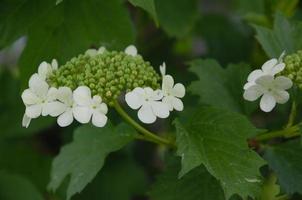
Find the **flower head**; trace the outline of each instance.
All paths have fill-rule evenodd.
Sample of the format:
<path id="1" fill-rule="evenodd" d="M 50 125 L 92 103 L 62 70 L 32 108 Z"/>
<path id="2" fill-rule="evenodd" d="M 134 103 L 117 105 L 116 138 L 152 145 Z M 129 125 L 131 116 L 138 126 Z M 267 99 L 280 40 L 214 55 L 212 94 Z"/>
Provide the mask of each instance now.
<path id="1" fill-rule="evenodd" d="M 75 119 L 81 123 L 88 123 L 92 117 L 92 124 L 98 127 L 104 127 L 107 121 L 107 117 L 106 115 L 108 111 L 108 108 L 106 104 L 102 102 L 102 98 L 100 96 L 96 95 L 91 98 L 91 93 L 90 89 L 86 86 L 79 86 L 73 93 L 73 98 L 76 104 L 76 105 L 73 110 L 73 112 Z"/>
<path id="2" fill-rule="evenodd" d="M 40 115 L 44 116 L 48 115 L 49 109 L 48 104 L 56 99 L 56 95 L 57 89 L 55 88 L 50 88 L 49 90 L 49 85 L 37 74 L 33 74 L 35 75 L 32 75 L 29 81 L 29 88 L 23 91 L 22 96 L 21 96 L 23 101 L 26 106 L 26 110 L 25 113 L 27 117 L 32 118 L 36 118 L 40 116 Z"/>
<path id="3" fill-rule="evenodd" d="M 292 82 L 289 78 L 282 76 L 277 77 L 275 78 L 271 75 L 263 75 L 255 80 L 255 84 L 245 89 L 243 96 L 246 100 L 250 101 L 254 101 L 261 97 L 260 104 L 260 108 L 265 112 L 269 112 L 275 107 L 276 103 L 282 104 L 286 103 L 289 99 L 289 94 L 286 90 L 292 87 Z"/>
<path id="4" fill-rule="evenodd" d="M 169 106 L 164 103 L 160 101 L 162 99 L 163 95 L 161 91 L 159 90 L 154 91 L 153 89 L 149 87 L 143 88 L 137 87 L 132 91 L 127 93 L 125 97 L 126 103 L 133 109 L 139 109 L 138 113 L 138 117 L 143 123 L 147 123 L 147 124 L 155 122 L 155 121 L 157 117 L 162 118 L 167 118 L 169 115 Z"/>
<path id="5" fill-rule="evenodd" d="M 264 75 L 269 75 L 273 76 L 284 70 L 285 66 L 286 65 L 282 62 L 279 62 L 278 59 L 274 58 L 270 60 L 269 60 L 262 65 L 261 69 L 254 70 L 254 71 L 250 73 L 247 79 L 249 81 L 244 85 L 244 89 L 246 89 L 251 86 L 255 84 L 255 80 L 260 77 Z M 280 61 L 282 60 L 281 58 Z"/>
<path id="6" fill-rule="evenodd" d="M 163 96 L 164 96 L 162 100 L 165 103 L 169 106 L 169 110 L 171 111 L 174 109 L 178 111 L 182 111 L 184 107 L 182 101 L 179 99 L 185 96 L 185 88 L 183 84 L 179 83 L 178 83 L 174 85 L 174 81 L 173 77 L 169 75 L 165 75 L 163 78 L 162 87 Z"/>

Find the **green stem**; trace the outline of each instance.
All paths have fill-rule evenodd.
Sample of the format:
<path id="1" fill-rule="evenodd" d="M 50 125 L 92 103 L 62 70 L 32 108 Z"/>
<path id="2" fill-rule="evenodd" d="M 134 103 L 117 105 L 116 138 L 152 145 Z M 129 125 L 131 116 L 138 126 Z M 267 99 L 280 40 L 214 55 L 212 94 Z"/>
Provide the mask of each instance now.
<path id="1" fill-rule="evenodd" d="M 294 100 L 293 100 L 290 113 L 287 125 L 286 124 L 286 128 L 288 128 L 292 126 L 294 122 L 297 112 L 296 108 L 296 104 Z"/>
<path id="2" fill-rule="evenodd" d="M 114 103 L 114 107 L 118 113 L 122 116 L 124 120 L 130 124 L 137 130 L 144 135 L 142 136 L 138 136 L 139 138 L 137 139 L 141 139 L 145 140 L 159 144 L 164 145 L 175 147 L 175 145 L 173 142 L 166 139 L 158 136 L 146 129 L 139 124 L 130 117 L 123 109 L 117 101 Z"/>
<path id="3" fill-rule="evenodd" d="M 289 138 L 299 136 L 300 134 L 299 128 L 299 124 L 297 124 L 297 125 L 286 128 L 282 130 L 276 131 L 274 131 L 266 133 L 259 135 L 254 138 L 257 141 L 264 141 L 279 137 Z"/>

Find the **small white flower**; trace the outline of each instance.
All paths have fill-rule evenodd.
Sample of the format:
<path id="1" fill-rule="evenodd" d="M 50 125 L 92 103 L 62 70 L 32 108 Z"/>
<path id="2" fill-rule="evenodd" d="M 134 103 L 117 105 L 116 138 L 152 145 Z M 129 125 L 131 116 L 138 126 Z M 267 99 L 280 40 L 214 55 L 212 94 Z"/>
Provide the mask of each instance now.
<path id="1" fill-rule="evenodd" d="M 62 127 L 65 127 L 69 125 L 73 122 L 74 118 L 73 113 L 75 105 L 75 103 L 73 99 L 73 95 L 72 90 L 68 87 L 60 87 L 57 92 L 57 99 L 60 101 L 55 101 L 48 104 L 49 110 L 49 115 L 53 117 L 57 117 L 58 115 L 57 121 L 58 125 Z"/>
<path id="2" fill-rule="evenodd" d="M 138 118 L 144 123 L 150 124 L 151 123 L 155 122 L 156 118 L 156 117 L 163 118 L 167 118 L 169 115 L 169 110 L 168 106 L 160 101 L 161 100 L 163 96 L 161 91 L 159 90 L 154 91 L 153 89 L 149 87 L 143 88 L 138 87 L 133 90 L 134 91 L 129 92 L 125 95 L 125 99 L 128 105 L 133 109 L 139 109 L 138 114 Z"/>
<path id="3" fill-rule="evenodd" d="M 164 76 L 165 76 L 166 72 L 166 65 L 164 61 L 163 64 L 159 66 L 161 75 Z"/>
<path id="4" fill-rule="evenodd" d="M 108 111 L 107 105 L 104 103 L 102 103 L 102 100 L 100 96 L 96 95 L 91 98 L 91 93 L 90 89 L 86 86 L 79 86 L 73 93 L 73 98 L 76 105 L 73 109 L 74 118 L 81 123 L 88 123 L 92 117 L 92 124 L 98 127 L 104 127 L 107 121 L 107 117 L 106 115 Z"/>
<path id="5" fill-rule="evenodd" d="M 132 56 L 136 56 L 137 54 L 137 49 L 134 45 L 130 45 L 125 49 L 125 53 Z"/>
<path id="6" fill-rule="evenodd" d="M 58 68 L 58 63 L 56 59 L 53 59 L 50 65 L 49 63 L 48 63 L 44 61 L 39 65 L 38 69 L 38 73 L 40 77 L 44 80 L 46 80 L 47 77 L 49 77 L 49 75 L 53 73 L 53 71 L 57 70 Z"/>
<path id="7" fill-rule="evenodd" d="M 178 111 L 182 111 L 184 107 L 183 104 L 183 102 L 178 98 L 181 98 L 185 96 L 185 88 L 183 84 L 179 83 L 178 83 L 174 85 L 174 81 L 172 76 L 168 75 L 166 75 L 163 77 L 162 86 L 162 91 L 164 96 L 162 100 L 165 103 L 169 106 L 169 110 L 171 111 L 174 109 Z"/>
<path id="8" fill-rule="evenodd" d="M 55 88 L 50 88 L 49 90 L 49 85 L 37 74 L 33 74 L 30 79 L 29 82 L 29 89 L 24 90 L 22 94 L 22 99 L 25 105 L 26 105 L 26 109 L 25 113 L 28 118 L 36 118 L 40 116 L 40 115 L 45 116 L 49 114 L 48 111 L 48 103 L 54 101 L 56 98 L 57 89 Z M 29 120 L 24 120 L 27 121 Z"/>
<path id="9" fill-rule="evenodd" d="M 292 82 L 289 78 L 282 76 L 277 77 L 275 78 L 271 75 L 265 75 L 260 77 L 255 80 L 255 84 L 249 87 L 245 90 L 243 95 L 244 99 L 245 99 L 249 101 L 253 101 L 257 100 L 260 96 L 262 96 L 260 102 L 260 108 L 265 112 L 269 112 L 275 107 L 276 103 L 282 104 L 286 103 L 289 99 L 289 94 L 286 90 L 292 87 L 293 83 Z"/>
<path id="10" fill-rule="evenodd" d="M 274 59 L 269 60 L 262 65 L 261 69 L 258 69 L 251 72 L 248 77 L 248 82 L 244 85 L 244 89 L 246 89 L 251 86 L 255 84 L 255 80 L 260 77 L 264 75 L 269 75 L 273 76 L 280 72 L 285 68 L 285 64 L 283 62 L 279 62 L 276 58 L 272 58 Z"/>
<path id="11" fill-rule="evenodd" d="M 90 49 L 86 50 L 85 54 L 90 55 L 88 56 L 93 56 L 104 53 L 106 50 L 106 48 L 102 46 L 97 50 L 95 49 Z"/>

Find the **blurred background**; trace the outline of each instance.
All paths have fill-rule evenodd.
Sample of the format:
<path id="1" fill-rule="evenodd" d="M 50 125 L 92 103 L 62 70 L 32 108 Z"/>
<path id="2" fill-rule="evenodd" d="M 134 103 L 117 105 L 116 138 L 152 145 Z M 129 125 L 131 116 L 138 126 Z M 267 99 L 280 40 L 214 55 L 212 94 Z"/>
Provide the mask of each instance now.
<path id="1" fill-rule="evenodd" d="M 297 0 L 155 0 L 156 17 L 152 10 L 147 12 L 132 1 L 120 0 L 89 0 L 85 1 L 77 0 L 65 0 L 61 1 L 45 0 L 0 0 L 0 144 L 0 200 L 33 200 L 42 195 L 45 200 L 59 200 L 64 199 L 65 191 L 64 185 L 55 195 L 50 193 L 46 190 L 49 179 L 52 159 L 59 153 L 61 147 L 72 140 L 73 130 L 80 125 L 75 123 L 67 128 L 61 128 L 57 126 L 55 120 L 47 117 L 33 120 L 29 128 L 22 128 L 21 123 L 25 108 L 20 97 L 21 93 L 27 86 L 28 79 L 42 61 L 49 61 L 53 58 L 57 59 L 60 65 L 89 48 L 97 48 L 102 45 L 111 50 L 122 50 L 130 44 L 135 44 L 140 54 L 153 65 L 157 71 L 160 64 L 165 61 L 168 73 L 174 75 L 176 80 L 187 85 L 197 77 L 187 71 L 191 60 L 198 58 L 214 58 L 224 67 L 231 63 L 245 63 L 252 68 L 258 68 L 268 57 L 255 37 L 255 31 L 254 26 L 260 26 L 272 29 L 275 15 L 279 13 L 291 20 L 298 21 L 302 19 L 302 4 Z M 148 192 L 158 173 L 162 171 L 165 167 L 162 161 L 162 154 L 164 150 L 146 142 L 135 142 L 118 152 L 111 154 L 107 160 L 104 168 L 92 182 L 84 190 L 81 194 L 73 196 L 72 200 L 146 200 L 150 199 Z M 253 118 L 258 127 L 263 127 L 269 121 L 268 125 L 274 127 L 279 121 L 274 121 L 274 113 L 262 116 L 254 113 L 257 117 Z M 171 129 L 168 121 L 161 120 L 149 128 L 161 133 Z M 193 107 L 196 103 L 196 99 L 192 94 L 187 96 L 184 104 Z M 114 110 L 110 115 L 115 116 Z"/>

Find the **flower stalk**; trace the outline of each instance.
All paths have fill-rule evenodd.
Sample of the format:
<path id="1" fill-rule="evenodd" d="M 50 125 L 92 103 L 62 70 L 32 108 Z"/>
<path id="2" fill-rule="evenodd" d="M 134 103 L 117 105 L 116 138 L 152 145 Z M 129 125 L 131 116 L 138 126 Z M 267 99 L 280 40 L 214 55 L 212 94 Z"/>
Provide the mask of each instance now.
<path id="1" fill-rule="evenodd" d="M 125 121 L 131 125 L 142 134 L 143 137 L 139 136 L 138 135 L 138 139 L 141 139 L 156 143 L 162 145 L 168 146 L 175 147 L 175 143 L 164 138 L 158 136 L 146 129 L 139 124 L 128 115 L 123 109 L 117 101 L 114 102 L 114 107 L 115 109 L 121 116 Z"/>

